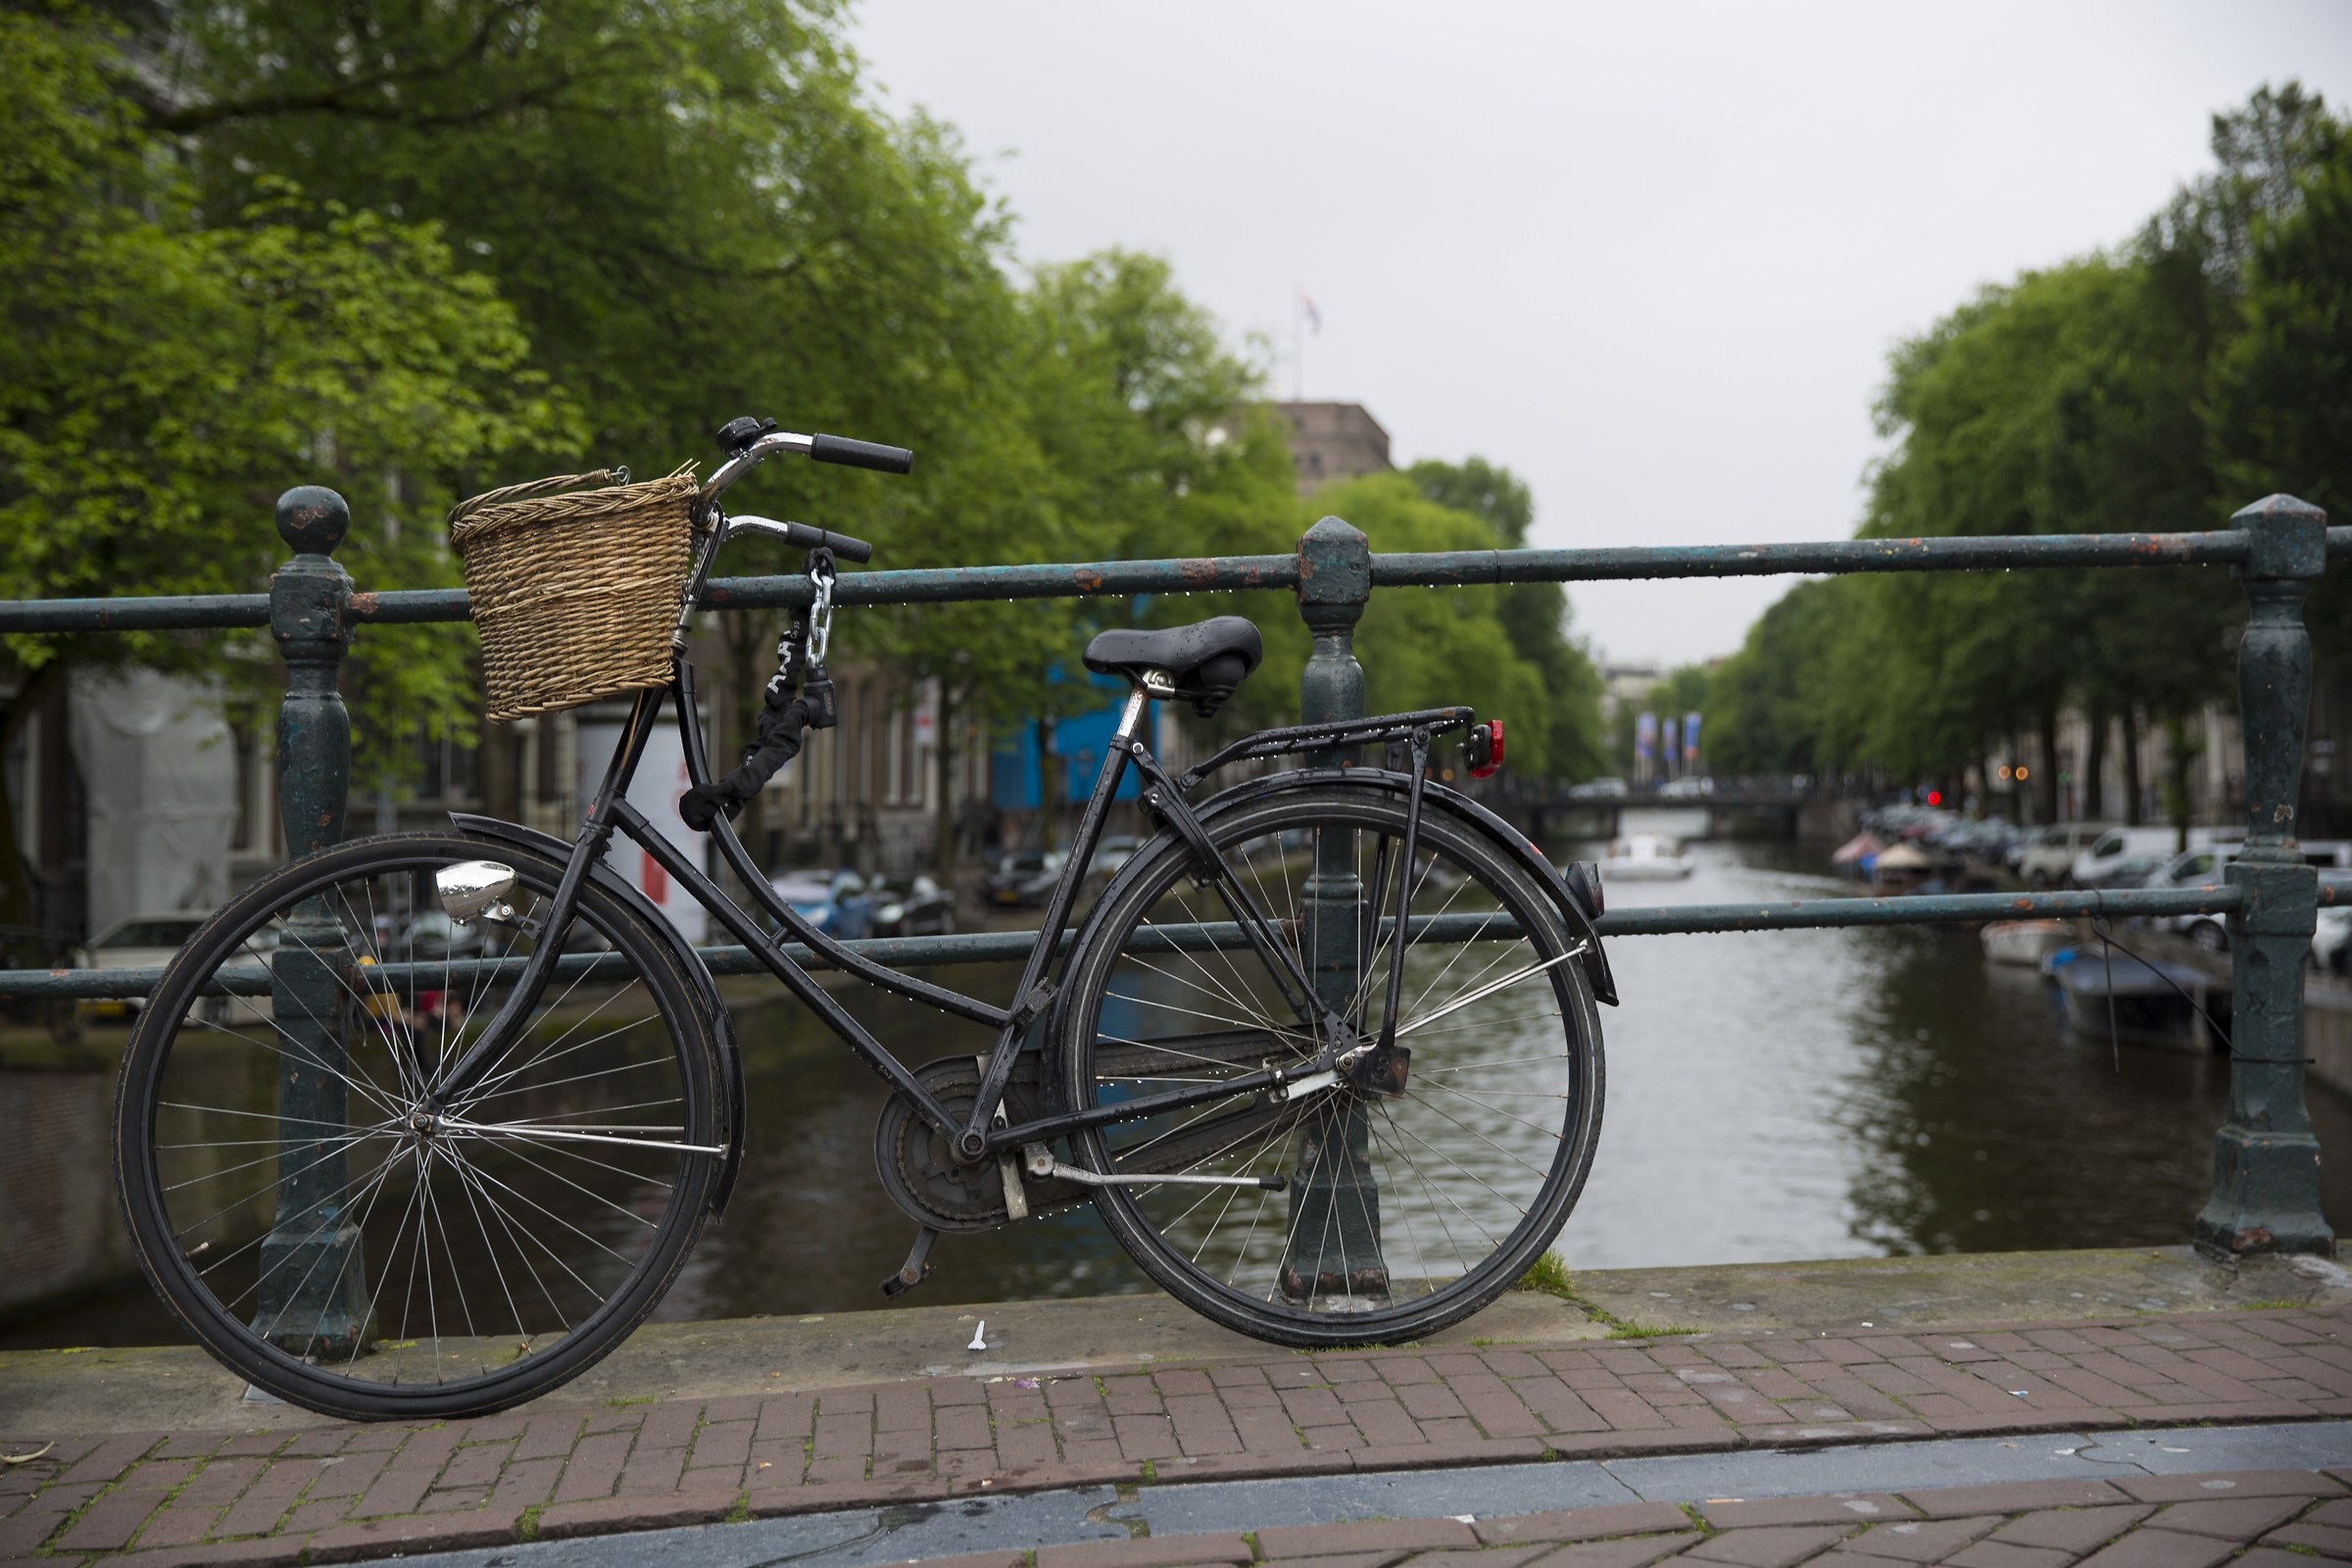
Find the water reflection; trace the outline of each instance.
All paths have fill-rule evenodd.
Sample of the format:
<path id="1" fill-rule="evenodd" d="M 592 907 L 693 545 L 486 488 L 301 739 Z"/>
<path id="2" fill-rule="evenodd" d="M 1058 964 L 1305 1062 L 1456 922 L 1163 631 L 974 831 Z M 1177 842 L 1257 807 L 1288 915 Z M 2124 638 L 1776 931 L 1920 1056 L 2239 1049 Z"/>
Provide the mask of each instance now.
<path id="1" fill-rule="evenodd" d="M 780 1002 L 738 1007 L 736 1017 L 746 1058 L 750 1131 L 742 1177 L 725 1218 L 707 1230 L 686 1269 L 655 1316 L 663 1322 L 755 1314 L 811 1314 L 882 1305 L 879 1284 L 903 1262 L 916 1227 L 880 1192 L 874 1167 L 874 1125 L 888 1092 L 880 1080 L 797 1004 Z M 937 1270 L 911 1300 L 937 1302 L 1128 1293 L 1148 1286 L 1088 1207 L 1001 1232 L 943 1237 L 932 1256 Z M 837 984 L 835 995 L 910 1064 L 957 1054 L 982 1054 L 994 1042 L 983 1029 L 858 985 Z M 1004 970 L 941 970 L 940 981 L 1001 1003 L 1009 995 L 1012 976 Z M 728 989 L 759 997 L 757 983 L 729 982 Z"/>
<path id="2" fill-rule="evenodd" d="M 1610 950 L 1625 1005 L 1608 1013 L 1609 1113 L 1593 1177 L 1558 1250 L 1576 1266 L 1635 1266 L 1934 1252 L 2180 1244 L 2210 1189 L 2212 1141 L 2228 1101 L 2228 1060 L 2073 1037 L 2038 975 L 1985 965 L 1973 926 L 1627 938 Z M 1613 905 L 1784 901 L 1845 892 L 1813 852 L 1783 844 L 1698 843 L 1689 881 L 1612 886 Z M 2352 1147 L 2352 1104 L 2315 1084 L 2310 1106 L 2324 1151 Z M 2324 1203 L 2340 1225 L 2352 1214 L 2352 1173 L 2341 1161 L 2323 1167 Z"/>

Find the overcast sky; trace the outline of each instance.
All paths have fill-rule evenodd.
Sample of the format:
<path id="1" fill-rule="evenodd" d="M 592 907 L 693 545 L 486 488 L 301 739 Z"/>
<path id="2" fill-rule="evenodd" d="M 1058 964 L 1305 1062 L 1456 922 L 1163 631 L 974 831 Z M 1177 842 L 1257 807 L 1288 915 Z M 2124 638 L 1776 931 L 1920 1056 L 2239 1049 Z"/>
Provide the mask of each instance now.
<path id="1" fill-rule="evenodd" d="M 2265 82 L 2299 77 L 2340 109 L 2352 96 L 2352 5 L 2343 0 L 1989 4 L 1385 4 L 1369 0 L 1138 5 L 1076 0 L 868 0 L 853 32 L 890 108 L 918 105 L 960 128 L 983 178 L 1016 212 L 1022 258 L 1064 261 L 1112 244 L 1160 252 L 1237 342 L 1256 331 L 1276 343 L 1275 390 L 1291 396 L 1294 291 L 1310 293 L 1323 319 L 1302 356 L 1306 397 L 1362 402 L 1391 434 L 1396 461 L 1485 455 L 1533 484 L 1538 545 L 1783 541 L 1849 536 L 1876 441 L 1869 412 L 1890 344 L 1926 327 L 1983 284 L 2123 240 L 2207 159 L 2208 118 Z M 1579 630 L 1610 659 L 1681 662 L 1731 652 L 1786 578 L 1709 584 L 1600 584 L 1571 588 Z"/>

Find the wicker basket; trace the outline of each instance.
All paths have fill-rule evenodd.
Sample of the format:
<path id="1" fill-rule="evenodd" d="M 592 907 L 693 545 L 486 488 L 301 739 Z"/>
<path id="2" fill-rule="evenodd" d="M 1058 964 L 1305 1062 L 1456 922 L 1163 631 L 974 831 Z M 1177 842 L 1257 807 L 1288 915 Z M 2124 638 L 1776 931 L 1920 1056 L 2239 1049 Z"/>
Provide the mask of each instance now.
<path id="1" fill-rule="evenodd" d="M 628 484 L 625 469 L 549 478 L 500 489 L 462 502 L 450 513 L 450 538 L 461 557 L 482 648 L 488 719 L 501 722 L 664 683 L 670 678 L 671 638 L 692 557 L 691 501 L 698 487 L 692 463 L 660 479 Z"/>

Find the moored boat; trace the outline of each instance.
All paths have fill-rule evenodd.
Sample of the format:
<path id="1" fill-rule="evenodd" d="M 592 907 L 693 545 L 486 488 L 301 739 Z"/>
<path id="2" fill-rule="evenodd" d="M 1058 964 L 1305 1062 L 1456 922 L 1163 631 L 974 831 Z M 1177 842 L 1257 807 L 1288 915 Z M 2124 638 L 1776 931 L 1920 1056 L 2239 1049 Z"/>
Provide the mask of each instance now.
<path id="1" fill-rule="evenodd" d="M 1908 843 L 1901 843 L 1885 850 L 1866 862 L 1865 868 L 1874 886 L 1884 890 L 1905 891 L 1928 879 L 1935 870 L 1935 861 L 1920 849 Z"/>
<path id="2" fill-rule="evenodd" d="M 2043 957 L 2067 944 L 2071 938 L 2070 928 L 2064 922 L 2052 919 L 2032 919 L 1989 923 L 1981 929 L 1980 936 L 1985 957 L 1989 962 L 2037 966 Z"/>
<path id="3" fill-rule="evenodd" d="M 2059 986 L 2070 1029 L 2094 1040 L 2108 1037 L 2177 1050 L 2205 1051 L 2228 1046 L 2216 1033 L 2227 1028 L 2229 998 L 2227 986 L 2188 964 L 2144 958 L 2123 950 L 2082 947 L 2058 950 L 2043 960 L 2043 969 Z"/>
<path id="4" fill-rule="evenodd" d="M 1612 842 L 1609 857 L 1601 861 L 1601 875 L 1608 880 L 1671 880 L 1690 876 L 1694 866 L 1693 858 L 1681 853 L 1680 843 L 1667 835 L 1647 832 L 1638 832 Z"/>

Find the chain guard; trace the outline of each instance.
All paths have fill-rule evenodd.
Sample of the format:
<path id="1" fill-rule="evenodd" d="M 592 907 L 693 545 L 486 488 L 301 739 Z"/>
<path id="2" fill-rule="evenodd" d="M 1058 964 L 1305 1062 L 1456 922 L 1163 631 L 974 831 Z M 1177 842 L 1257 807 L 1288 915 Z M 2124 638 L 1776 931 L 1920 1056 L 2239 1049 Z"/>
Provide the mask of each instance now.
<path id="1" fill-rule="evenodd" d="M 916 1221 L 948 1232 L 995 1230 L 1010 1223 L 999 1160 L 960 1165 L 953 1157 L 949 1141 L 927 1123 L 904 1096 L 892 1094 L 877 1119 L 875 1152 L 878 1177 L 893 1201 Z M 1179 1171 L 1245 1137 L 1280 1137 L 1313 1113 L 1316 1101 L 1278 1104 L 1259 1099 L 1191 1124 L 1177 1134 L 1127 1152 L 1118 1167 L 1126 1174 Z M 915 1076 L 954 1118 L 967 1117 L 979 1092 L 980 1062 L 969 1055 L 937 1059 L 915 1069 Z M 1263 1059 L 1277 1043 L 1256 1030 L 1186 1037 L 1186 1051 L 1200 1059 L 1247 1066 Z M 1015 1123 L 1048 1115 L 1040 1075 L 1042 1057 L 1025 1052 L 1017 1058 L 1004 1098 L 1005 1113 Z M 1062 1179 L 1021 1177 L 1032 1218 L 1060 1212 L 1092 1200 L 1094 1189 Z M 1164 1065 L 1165 1057 L 1137 1047 L 1105 1047 L 1097 1059 L 1109 1070 L 1143 1072 Z"/>
<path id="2" fill-rule="evenodd" d="M 995 1157 L 967 1165 L 954 1160 L 949 1140 L 928 1124 L 904 1095 L 892 1094 L 877 1119 L 875 1152 L 878 1177 L 891 1200 L 917 1221 L 944 1231 L 968 1232 L 993 1230 L 1010 1223 L 1000 1161 Z M 915 1069 L 915 1077 L 954 1118 L 968 1116 L 979 1090 L 980 1064 L 973 1056 L 940 1058 Z M 1040 1104 L 1038 1054 L 1026 1052 L 1017 1058 L 1004 1101 L 1010 1119 L 1031 1120 L 1044 1113 Z M 1023 1177 L 1032 1217 L 1064 1210 L 1089 1200 L 1088 1190 L 1070 1182 Z"/>

